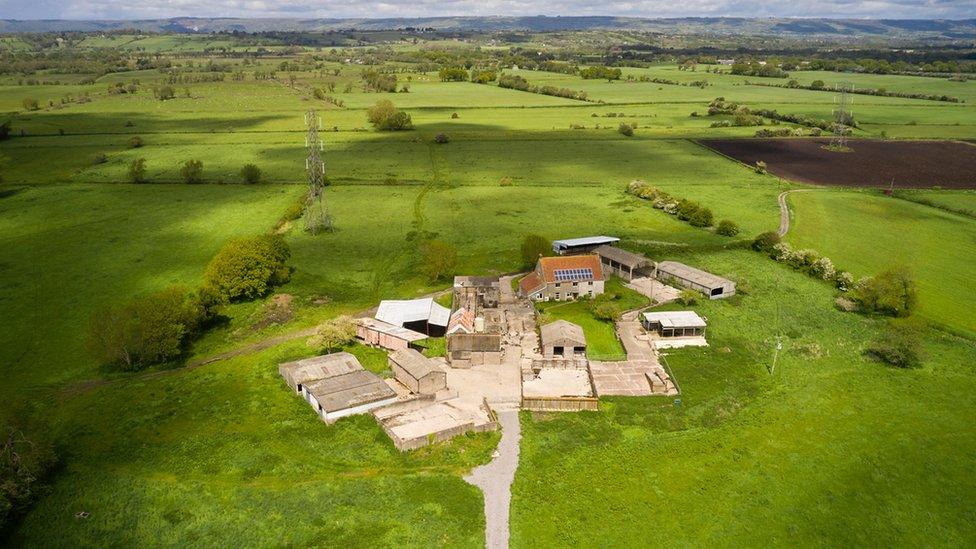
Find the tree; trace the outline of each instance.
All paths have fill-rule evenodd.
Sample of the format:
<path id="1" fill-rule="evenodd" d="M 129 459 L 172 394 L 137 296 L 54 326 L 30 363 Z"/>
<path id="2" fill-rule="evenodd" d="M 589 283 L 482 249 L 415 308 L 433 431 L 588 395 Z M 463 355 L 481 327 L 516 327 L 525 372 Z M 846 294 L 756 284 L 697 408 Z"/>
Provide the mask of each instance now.
<path id="1" fill-rule="evenodd" d="M 367 109 L 367 118 L 370 124 L 379 131 L 388 131 L 407 130 L 412 128 L 412 121 L 409 115 L 397 109 L 391 101 L 387 100 L 381 100 L 376 102 L 373 106 Z"/>
<path id="2" fill-rule="evenodd" d="M 899 368 L 915 368 L 921 366 L 924 356 L 922 330 L 917 324 L 904 322 L 889 322 L 888 326 L 869 344 L 865 351 L 868 356 L 874 359 Z"/>
<path id="3" fill-rule="evenodd" d="M 451 244 L 438 240 L 430 240 L 423 245 L 421 250 L 422 254 L 422 262 L 421 271 L 432 281 L 434 281 L 453 275 L 457 264 L 457 250 Z"/>
<path id="4" fill-rule="evenodd" d="M 128 178 L 133 183 L 142 183 L 146 182 L 146 169 L 145 165 L 146 161 L 145 158 L 139 158 L 131 161 L 128 171 Z"/>
<path id="5" fill-rule="evenodd" d="M 202 182 L 203 166 L 202 161 L 196 160 L 187 160 L 180 170 L 180 176 L 184 183 L 193 184 Z"/>
<path id="6" fill-rule="evenodd" d="M 23 105 L 24 110 L 30 111 L 34 111 L 39 110 L 39 103 L 37 99 L 33 98 L 24 98 L 22 102 L 22 107 Z"/>
<path id="7" fill-rule="evenodd" d="M 44 478 L 58 461 L 51 442 L 44 437 L 45 430 L 25 423 L 25 414 L 16 413 L 0 420 L 0 531 L 4 530 L 14 516 L 25 511 L 37 496 L 38 488 Z"/>
<path id="8" fill-rule="evenodd" d="M 439 77 L 441 81 L 448 82 L 462 82 L 468 80 L 468 73 L 464 68 L 456 67 L 451 67 L 449 68 L 444 68 L 439 71 Z"/>
<path id="9" fill-rule="evenodd" d="M 444 133 L 437 133 L 434 138 L 434 142 L 438 144 L 445 144 L 449 143 L 450 139 L 448 135 Z"/>
<path id="10" fill-rule="evenodd" d="M 718 224 L 716 228 L 716 233 L 720 235 L 729 237 L 736 236 L 740 231 L 739 226 L 733 221 L 726 219 L 722 219 Z"/>
<path id="11" fill-rule="evenodd" d="M 551 242 L 542 236 L 537 234 L 531 234 L 524 237 L 520 249 L 522 262 L 524 266 L 529 267 L 534 266 L 540 257 L 547 255 L 551 252 Z"/>
<path id="12" fill-rule="evenodd" d="M 634 135 L 634 131 L 633 127 L 629 124 L 625 123 L 621 123 L 618 127 L 618 133 L 625 136 L 629 137 Z"/>
<path id="13" fill-rule="evenodd" d="M 249 163 L 244 165 L 240 171 L 240 176 L 243 182 L 249 184 L 256 184 L 260 182 L 262 177 L 262 170 L 254 164 Z"/>
<path id="14" fill-rule="evenodd" d="M 759 234 L 754 240 L 751 246 L 753 250 L 765 253 L 772 253 L 775 246 L 780 243 L 781 238 L 777 233 L 769 231 Z"/>
<path id="15" fill-rule="evenodd" d="M 678 300 L 681 304 L 687 306 L 691 306 L 695 305 L 702 296 L 702 294 L 694 290 L 690 289 L 685 289 L 680 292 Z"/>
<path id="16" fill-rule="evenodd" d="M 0 124 L 0 141 L 6 140 L 9 136 L 11 129 L 11 120 L 7 120 Z"/>
<path id="17" fill-rule="evenodd" d="M 318 326 L 314 335 L 307 340 L 307 345 L 323 352 L 328 352 L 335 351 L 354 341 L 357 332 L 355 322 L 351 317 L 343 315 L 322 324 Z"/>
<path id="18" fill-rule="evenodd" d="M 825 86 L 825 82 L 822 80 L 815 80 L 810 84 L 810 88 L 818 90 L 823 89 Z"/>
<path id="19" fill-rule="evenodd" d="M 128 148 L 140 148 L 144 146 L 144 140 L 139 136 L 132 136 L 128 141 Z"/>
<path id="20" fill-rule="evenodd" d="M 279 235 L 261 235 L 253 237 L 234 239 L 227 243 L 215 256 L 207 267 L 204 276 L 204 286 L 217 294 L 223 299 L 229 301 L 244 299 L 251 299 L 265 295 L 272 287 L 287 282 L 290 276 L 286 263 L 290 256 L 290 250 L 284 239 Z"/>
<path id="21" fill-rule="evenodd" d="M 173 87 L 168 85 L 165 85 L 157 89 L 154 89 L 157 99 L 164 101 L 169 100 L 175 98 L 175 91 Z"/>
<path id="22" fill-rule="evenodd" d="M 905 317 L 910 315 L 917 305 L 917 292 L 915 280 L 910 270 L 906 267 L 895 267 L 870 278 L 858 282 L 851 293 L 851 297 L 859 306 L 862 311 L 866 312 L 898 317 Z"/>

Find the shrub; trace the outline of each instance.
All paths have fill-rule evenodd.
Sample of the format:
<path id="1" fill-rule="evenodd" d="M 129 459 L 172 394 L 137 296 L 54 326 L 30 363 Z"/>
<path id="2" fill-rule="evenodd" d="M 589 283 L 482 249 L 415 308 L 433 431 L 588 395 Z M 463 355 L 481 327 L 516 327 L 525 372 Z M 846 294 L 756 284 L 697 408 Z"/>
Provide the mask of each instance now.
<path id="1" fill-rule="evenodd" d="M 888 326 L 869 344 L 865 351 L 868 356 L 874 359 L 899 368 L 915 368 L 921 366 L 924 359 L 922 329 L 913 323 L 900 322 L 896 323 L 890 322 Z"/>
<path id="2" fill-rule="evenodd" d="M 909 269 L 905 267 L 896 267 L 883 272 L 873 277 L 859 281 L 851 292 L 851 296 L 862 311 L 898 317 L 905 317 L 910 315 L 917 305 L 917 292 L 915 280 Z"/>
<path id="3" fill-rule="evenodd" d="M 262 172 L 260 168 L 254 164 L 248 163 L 243 166 L 239 173 L 240 176 L 243 182 L 249 184 L 256 184 L 260 182 L 262 177 Z"/>
<path id="4" fill-rule="evenodd" d="M 702 294 L 694 290 L 690 289 L 685 289 L 680 292 L 678 299 L 680 303 L 686 306 L 691 306 L 695 305 L 702 296 Z"/>
<path id="5" fill-rule="evenodd" d="M 438 240 L 432 240 L 425 243 L 422 247 L 422 265 L 421 270 L 432 282 L 453 275 L 457 264 L 457 251 L 451 244 Z"/>
<path id="6" fill-rule="evenodd" d="M 93 158 L 93 164 L 103 164 L 107 162 L 108 161 L 108 157 L 105 153 L 101 152 L 103 153 L 97 153 Z"/>
<path id="7" fill-rule="evenodd" d="M 154 89 L 155 94 L 157 99 L 164 101 L 169 100 L 175 98 L 175 91 L 172 86 L 165 85 L 157 89 Z"/>
<path id="8" fill-rule="evenodd" d="M 810 84 L 810 88 L 817 90 L 822 89 L 825 87 L 825 82 L 822 80 L 815 80 Z"/>
<path id="9" fill-rule="evenodd" d="M 26 423 L 25 415 L 14 412 L 0 421 L 0 531 L 11 525 L 14 517 L 24 512 L 34 501 L 39 494 L 41 482 L 56 464 L 58 459 L 50 441 L 46 436 L 47 430 Z"/>
<path id="10" fill-rule="evenodd" d="M 698 207 L 695 211 L 690 214 L 688 220 L 691 225 L 697 227 L 709 227 L 713 225 L 713 212 L 708 208 L 702 207 Z"/>
<path id="11" fill-rule="evenodd" d="M 757 174 L 763 175 L 767 173 L 767 164 L 763 161 L 756 161 L 754 169 Z"/>
<path id="12" fill-rule="evenodd" d="M 811 265 L 809 270 L 810 274 L 823 280 L 834 280 L 836 275 L 836 268 L 830 259 L 826 257 L 820 257 Z"/>
<path id="13" fill-rule="evenodd" d="M 290 274 L 286 264 L 290 256 L 290 250 L 284 239 L 279 235 L 262 235 L 253 237 L 234 239 L 226 244 L 216 255 L 207 267 L 204 277 L 206 287 L 212 289 L 218 296 L 228 301 L 257 298 L 266 294 L 273 287 L 288 281 Z"/>
<path id="14" fill-rule="evenodd" d="M 180 176 L 184 183 L 190 184 L 194 184 L 202 182 L 203 165 L 202 161 L 196 160 L 187 160 L 180 170 Z"/>
<path id="15" fill-rule="evenodd" d="M 9 136 L 11 131 L 11 123 L 10 119 L 0 123 L 0 141 L 6 140 Z"/>
<path id="16" fill-rule="evenodd" d="M 739 234 L 740 230 L 739 226 L 734 222 L 727 219 L 722 219 L 718 224 L 716 229 L 716 233 L 723 236 L 733 237 Z"/>
<path id="17" fill-rule="evenodd" d="M 39 110 L 39 103 L 37 99 L 31 98 L 24 98 L 22 102 L 22 107 L 23 105 L 24 110 L 30 111 L 34 111 Z"/>
<path id="18" fill-rule="evenodd" d="M 540 256 L 545 256 L 550 254 L 552 248 L 549 240 L 542 236 L 537 234 L 531 234 L 525 236 L 520 248 L 522 263 L 525 267 L 530 267 L 535 265 Z"/>
<path id="19" fill-rule="evenodd" d="M 316 329 L 316 333 L 307 340 L 307 345 L 323 352 L 330 352 L 338 350 L 354 341 L 357 333 L 356 323 L 351 316 L 343 315 L 330 320 L 320 325 Z"/>
<path id="20" fill-rule="evenodd" d="M 837 288 L 843 291 L 847 291 L 853 287 L 854 281 L 853 277 L 850 272 L 844 271 L 840 271 L 835 274 L 835 281 Z"/>
<path id="21" fill-rule="evenodd" d="M 145 158 L 139 158 L 131 161 L 128 171 L 128 177 L 130 182 L 135 183 L 144 183 L 146 180 L 146 169 L 145 165 L 146 161 Z"/>
<path id="22" fill-rule="evenodd" d="M 390 131 L 407 130 L 412 129 L 412 121 L 410 116 L 406 113 L 398 110 L 390 100 L 382 100 L 377 102 L 371 107 L 367 109 L 367 118 L 370 124 L 379 131 Z"/>
<path id="23" fill-rule="evenodd" d="M 472 70 L 471 75 L 471 81 L 477 83 L 482 84 L 486 84 L 496 80 L 497 76 L 494 71 L 486 70 L 478 71 Z"/>
<path id="24" fill-rule="evenodd" d="M 752 247 L 755 251 L 766 253 L 771 253 L 775 245 L 779 244 L 781 240 L 780 236 L 774 232 L 765 232 L 760 234 L 753 240 Z"/>
<path id="25" fill-rule="evenodd" d="M 448 135 L 443 133 L 438 133 L 434 138 L 434 142 L 440 144 L 445 144 L 449 143 L 450 140 Z"/>
<path id="26" fill-rule="evenodd" d="M 634 128 L 629 124 L 625 123 L 621 123 L 618 127 L 618 133 L 625 136 L 629 137 L 634 135 Z"/>
<path id="27" fill-rule="evenodd" d="M 464 68 L 456 67 L 451 67 L 449 68 L 444 68 L 439 71 L 439 77 L 442 82 L 462 82 L 468 80 L 468 73 Z"/>
<path id="28" fill-rule="evenodd" d="M 128 148 L 140 148 L 144 146 L 144 140 L 139 136 L 132 136 L 128 141 Z"/>
<path id="29" fill-rule="evenodd" d="M 588 307 L 595 318 L 606 321 L 614 321 L 618 319 L 622 313 L 620 304 L 616 302 L 619 296 L 613 293 L 605 293 L 597 296 L 588 302 Z"/>
<path id="30" fill-rule="evenodd" d="M 459 119 L 459 114 L 456 112 L 455 112 L 451 114 L 451 119 Z"/>
<path id="31" fill-rule="evenodd" d="M 121 306 L 108 306 L 95 311 L 89 319 L 87 343 L 88 352 L 101 364 L 122 371 L 132 371 L 173 359 L 182 354 L 189 339 L 212 315 L 215 309 L 210 294 L 192 294 L 180 287 L 174 286 L 144 297 L 136 298 Z"/>

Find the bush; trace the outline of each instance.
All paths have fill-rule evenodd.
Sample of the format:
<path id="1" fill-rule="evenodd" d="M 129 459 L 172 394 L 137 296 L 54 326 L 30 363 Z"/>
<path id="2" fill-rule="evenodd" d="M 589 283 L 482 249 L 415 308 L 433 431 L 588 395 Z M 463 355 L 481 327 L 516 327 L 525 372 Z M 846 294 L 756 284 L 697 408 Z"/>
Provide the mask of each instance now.
<path id="1" fill-rule="evenodd" d="M 354 341 L 357 333 L 356 324 L 352 317 L 343 315 L 319 325 L 316 329 L 316 333 L 307 340 L 307 345 L 316 349 L 322 352 L 332 352 L 338 350 Z"/>
<path id="2" fill-rule="evenodd" d="M 166 85 L 154 90 L 156 98 L 162 101 L 169 100 L 175 98 L 175 91 L 172 86 Z"/>
<path id="3" fill-rule="evenodd" d="M 191 184 L 201 183 L 203 179 L 202 175 L 203 171 L 203 165 L 202 161 L 196 160 L 187 160 L 180 170 L 180 176 L 184 183 Z"/>
<path id="4" fill-rule="evenodd" d="M 625 123 L 621 123 L 618 127 L 618 133 L 625 136 L 629 137 L 634 135 L 634 128 L 630 125 Z"/>
<path id="5" fill-rule="evenodd" d="M 147 296 L 136 298 L 123 305 L 105 307 L 95 311 L 89 319 L 87 345 L 88 351 L 100 364 L 122 371 L 132 371 L 173 359 L 182 354 L 189 339 L 213 314 L 216 303 L 208 293 L 191 294 L 183 288 L 175 286 Z"/>
<path id="6" fill-rule="evenodd" d="M 718 224 L 716 229 L 716 233 L 723 236 L 733 237 L 739 234 L 740 230 L 739 226 L 734 222 L 727 219 L 722 219 Z"/>
<path id="7" fill-rule="evenodd" d="M 767 164 L 763 161 L 756 161 L 755 165 L 754 170 L 757 174 L 763 175 L 767 173 Z"/>
<path id="8" fill-rule="evenodd" d="M 230 301 L 256 298 L 264 295 L 273 287 L 288 281 L 290 274 L 286 264 L 290 256 L 290 250 L 284 239 L 279 235 L 262 235 L 253 237 L 235 239 L 229 242 L 220 250 L 207 267 L 204 277 L 206 287 L 211 289 L 224 300 Z"/>
<path id="9" fill-rule="evenodd" d="M 132 136 L 128 141 L 128 147 L 133 149 L 136 148 L 140 148 L 144 146 L 144 140 L 139 136 Z"/>
<path id="10" fill-rule="evenodd" d="M 604 293 L 597 296 L 588 302 L 588 307 L 595 318 L 605 321 L 614 321 L 618 319 L 622 313 L 621 305 L 616 302 L 619 296 L 613 293 Z"/>
<path id="11" fill-rule="evenodd" d="M 434 138 L 434 142 L 440 144 L 446 144 L 450 142 L 449 136 L 443 133 L 438 133 Z"/>
<path id="12" fill-rule="evenodd" d="M 425 243 L 422 247 L 422 262 L 421 271 L 432 281 L 452 276 L 457 265 L 457 250 L 451 245 L 445 242 L 437 240 L 432 240 Z"/>
<path id="13" fill-rule="evenodd" d="M 781 242 L 781 237 L 775 232 L 764 232 L 757 236 L 753 241 L 752 246 L 753 250 L 768 254 L 773 252 L 773 247 Z"/>
<path id="14" fill-rule="evenodd" d="M 260 182 L 262 177 L 262 170 L 254 164 L 249 163 L 244 165 L 240 171 L 239 174 L 243 182 L 249 184 L 256 184 Z"/>
<path id="15" fill-rule="evenodd" d="M 464 68 L 456 67 L 451 67 L 449 68 L 444 68 L 439 71 L 439 77 L 442 82 L 462 82 L 468 80 L 468 73 Z"/>
<path id="16" fill-rule="evenodd" d="M 552 249 L 550 241 L 538 234 L 525 235 L 520 249 L 522 264 L 527 267 L 531 267 L 535 265 L 539 257 L 549 255 Z"/>
<path id="17" fill-rule="evenodd" d="M 0 141 L 6 140 L 9 136 L 11 131 L 11 123 L 10 119 L 0 123 Z"/>
<path id="18" fill-rule="evenodd" d="M 146 161 L 145 158 L 139 158 L 131 161 L 128 171 L 128 177 L 131 183 L 144 183 L 146 180 L 146 169 L 145 165 Z"/>
<path id="19" fill-rule="evenodd" d="M 50 441 L 45 437 L 46 429 L 25 424 L 25 414 L 14 413 L 0 421 L 0 531 L 4 531 L 14 518 L 26 511 L 38 495 L 40 484 L 57 463 L 57 456 Z"/>
<path id="20" fill-rule="evenodd" d="M 898 317 L 905 317 L 910 315 L 917 305 L 917 292 L 915 280 L 909 269 L 905 267 L 896 267 L 883 272 L 873 277 L 859 281 L 851 292 L 851 298 L 858 304 L 860 311 Z"/>
<path id="21" fill-rule="evenodd" d="M 471 75 L 471 81 L 477 83 L 482 84 L 486 84 L 496 80 L 497 76 L 495 72 L 488 70 L 484 70 L 478 71 L 472 70 Z"/>
<path id="22" fill-rule="evenodd" d="M 367 118 L 370 124 L 379 131 L 390 131 L 407 130 L 412 129 L 412 121 L 410 116 L 406 113 L 398 110 L 390 100 L 382 100 L 377 102 L 371 107 L 367 108 Z"/>
<path id="23" fill-rule="evenodd" d="M 678 301 L 683 305 L 688 306 L 692 306 L 697 304 L 698 300 L 702 298 L 702 294 L 701 293 L 691 289 L 684 289 L 679 293 Z"/>
<path id="24" fill-rule="evenodd" d="M 699 227 L 709 227 L 713 225 L 713 212 L 708 208 L 702 207 L 698 207 L 694 212 L 690 214 L 688 221 L 692 226 Z"/>
<path id="25" fill-rule="evenodd" d="M 97 153 L 93 158 L 93 164 L 97 164 L 95 165 L 107 163 L 108 159 L 108 156 L 104 153 Z"/>
<path id="26" fill-rule="evenodd" d="M 24 98 L 22 102 L 22 107 L 23 105 L 24 110 L 30 111 L 34 111 L 39 110 L 39 103 L 37 99 L 31 98 Z"/>
<path id="27" fill-rule="evenodd" d="M 903 322 L 895 323 L 891 322 L 882 333 L 869 344 L 865 351 L 868 356 L 874 359 L 899 368 L 915 368 L 920 367 L 924 359 L 922 329 L 916 325 Z"/>

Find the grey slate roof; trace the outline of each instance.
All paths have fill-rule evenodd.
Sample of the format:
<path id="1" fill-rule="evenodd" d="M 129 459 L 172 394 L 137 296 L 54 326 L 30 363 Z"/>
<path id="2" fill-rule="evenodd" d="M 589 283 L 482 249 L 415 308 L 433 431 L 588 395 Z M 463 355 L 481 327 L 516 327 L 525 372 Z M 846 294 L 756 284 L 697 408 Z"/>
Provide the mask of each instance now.
<path id="1" fill-rule="evenodd" d="M 398 350 L 390 354 L 390 359 L 406 371 L 409 375 L 418 380 L 423 378 L 434 371 L 438 371 L 430 359 L 426 357 L 416 350 L 411 348 Z"/>
<path id="2" fill-rule="evenodd" d="M 542 326 L 540 330 L 541 334 L 541 342 L 544 347 L 563 341 L 570 341 L 581 345 L 585 345 L 586 341 L 583 329 L 579 326 L 565 320 L 558 320 Z"/>
<path id="3" fill-rule="evenodd" d="M 657 268 L 659 275 L 662 273 L 682 279 L 689 280 L 704 287 L 713 288 L 723 287 L 734 283 L 729 280 L 696 268 L 674 261 L 662 261 L 657 264 Z"/>
<path id="4" fill-rule="evenodd" d="M 652 261 L 642 255 L 634 253 L 613 246 L 603 245 L 594 250 L 601 258 L 605 258 L 630 268 L 636 269 L 652 265 Z"/>
<path id="5" fill-rule="evenodd" d="M 373 373 L 363 370 L 352 372 L 312 382 L 305 385 L 306 391 L 313 396 L 325 412 L 333 412 L 395 397 L 396 393 L 381 379 Z"/>

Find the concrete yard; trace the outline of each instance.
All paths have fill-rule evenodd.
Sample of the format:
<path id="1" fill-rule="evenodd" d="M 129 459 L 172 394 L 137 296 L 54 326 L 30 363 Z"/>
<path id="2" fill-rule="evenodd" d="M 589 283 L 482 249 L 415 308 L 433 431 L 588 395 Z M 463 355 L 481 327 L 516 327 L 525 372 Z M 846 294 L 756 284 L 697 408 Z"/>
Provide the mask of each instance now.
<path id="1" fill-rule="evenodd" d="M 643 295 L 652 299 L 655 304 L 662 304 L 676 300 L 680 295 L 680 290 L 660 282 L 654 279 L 645 277 L 635 278 L 625 285 Z"/>
<path id="2" fill-rule="evenodd" d="M 527 397 L 571 397 L 575 396 L 584 397 L 593 396 L 593 390 L 589 380 L 588 372 L 584 369 L 557 369 L 547 368 L 540 371 L 535 379 L 523 381 L 522 386 L 523 395 Z"/>

